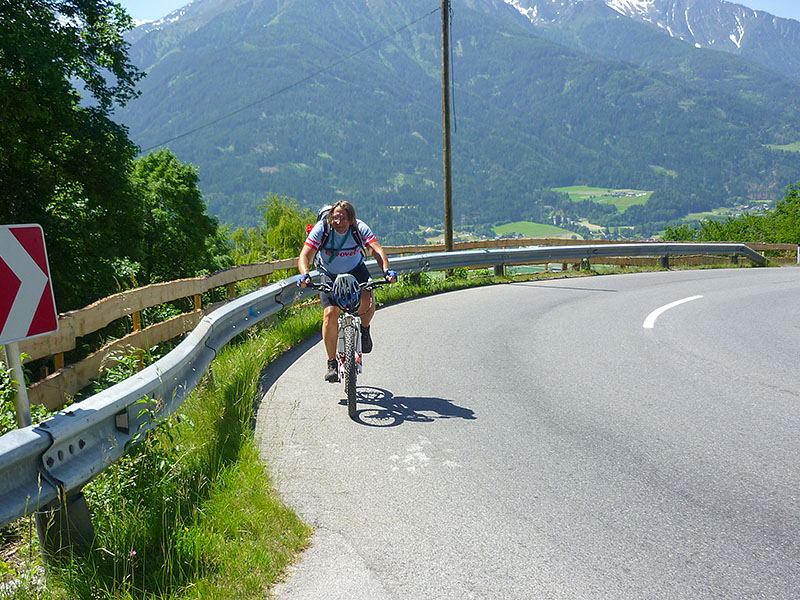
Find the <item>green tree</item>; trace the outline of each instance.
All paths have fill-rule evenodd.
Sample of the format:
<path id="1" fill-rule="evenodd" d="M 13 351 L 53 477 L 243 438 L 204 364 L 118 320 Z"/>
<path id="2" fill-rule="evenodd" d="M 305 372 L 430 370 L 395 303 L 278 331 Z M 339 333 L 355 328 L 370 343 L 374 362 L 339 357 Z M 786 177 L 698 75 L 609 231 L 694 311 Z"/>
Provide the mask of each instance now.
<path id="1" fill-rule="evenodd" d="M 125 11 L 111 0 L 0 0 L 0 189 L 0 223 L 40 223 L 45 231 L 57 305 L 61 311 L 79 307 L 115 290 L 114 259 L 135 254 L 138 209 L 127 180 L 135 149 L 125 129 L 109 119 L 115 105 L 123 105 L 136 95 L 135 85 L 141 75 L 127 59 L 127 44 L 121 35 L 133 25 Z"/>
<path id="2" fill-rule="evenodd" d="M 142 233 L 144 241 L 140 253 L 141 274 L 143 282 L 152 283 L 193 276 L 211 267 L 214 262 L 213 248 L 219 249 L 217 220 L 206 214 L 201 192 L 198 187 L 198 173 L 195 167 L 182 163 L 166 148 L 135 160 L 131 178 L 132 184 L 141 204 Z"/>
<path id="3" fill-rule="evenodd" d="M 715 241 L 777 243 L 800 243 L 800 183 L 788 188 L 784 198 L 776 203 L 776 208 L 762 215 L 745 214 L 737 217 L 730 217 L 724 220 L 702 220 L 697 228 L 692 228 L 685 224 L 673 227 L 666 227 L 664 238 L 668 240 L 683 241 Z"/>
<path id="4" fill-rule="evenodd" d="M 665 227 L 663 238 L 667 240 L 683 242 L 696 241 L 700 233 L 698 229 L 690 227 L 688 224 L 681 224 L 673 227 L 669 226 Z"/>
<path id="5" fill-rule="evenodd" d="M 274 259 L 295 257 L 299 255 L 307 236 L 306 225 L 316 221 L 316 215 L 309 209 L 301 210 L 296 200 L 288 197 L 280 197 L 270 192 L 266 202 L 259 207 L 263 216 L 263 224 L 266 230 L 265 239 L 267 248 L 271 255 L 269 258 Z"/>
<path id="6" fill-rule="evenodd" d="M 267 247 L 263 229 L 255 227 L 248 228 L 236 228 L 231 234 L 231 240 L 233 245 L 232 258 L 234 264 L 239 265 L 260 262 L 264 261 L 270 253 Z"/>
<path id="7" fill-rule="evenodd" d="M 232 252 L 235 264 L 244 264 L 261 261 L 295 257 L 299 255 L 306 238 L 306 226 L 316 221 L 316 215 L 309 209 L 301 209 L 295 199 L 270 193 L 265 201 L 258 206 L 263 219 L 257 227 L 245 228 L 238 228 L 230 235 L 234 248 Z"/>
<path id="8" fill-rule="evenodd" d="M 776 243 L 787 243 L 800 244 L 800 184 L 796 184 L 789 188 L 783 200 L 777 202 L 774 217 L 775 221 Z"/>

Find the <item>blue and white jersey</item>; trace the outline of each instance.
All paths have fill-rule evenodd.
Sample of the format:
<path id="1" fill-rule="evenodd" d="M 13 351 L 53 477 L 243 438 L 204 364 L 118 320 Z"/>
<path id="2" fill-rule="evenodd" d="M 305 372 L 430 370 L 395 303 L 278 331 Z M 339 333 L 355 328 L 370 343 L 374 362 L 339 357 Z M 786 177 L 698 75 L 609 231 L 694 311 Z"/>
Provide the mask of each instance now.
<path id="1" fill-rule="evenodd" d="M 363 259 L 361 248 L 352 233 L 350 227 L 345 234 L 338 234 L 331 225 L 329 237 L 324 248 L 320 248 L 322 241 L 325 227 L 323 221 L 318 221 L 309 233 L 305 243 L 319 253 L 322 265 L 325 270 L 334 275 L 348 272 L 354 269 Z M 365 247 L 377 240 L 370 228 L 363 221 L 356 219 L 356 225 Z"/>

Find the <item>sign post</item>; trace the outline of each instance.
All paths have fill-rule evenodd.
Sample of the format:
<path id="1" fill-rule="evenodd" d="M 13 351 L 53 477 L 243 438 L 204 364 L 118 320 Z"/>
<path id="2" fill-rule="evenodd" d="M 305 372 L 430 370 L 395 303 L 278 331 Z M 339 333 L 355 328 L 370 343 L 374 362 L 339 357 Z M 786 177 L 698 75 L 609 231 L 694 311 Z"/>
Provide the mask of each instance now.
<path id="1" fill-rule="evenodd" d="M 10 364 L 17 386 L 16 403 L 16 419 L 19 428 L 27 426 L 32 422 L 20 352 L 17 342 L 56 331 L 58 327 L 57 315 L 51 282 L 43 230 L 38 224 L 22 225 L 0 225 L 0 345 L 4 345 L 6 357 Z"/>
<path id="2" fill-rule="evenodd" d="M 18 428 L 23 428 L 32 424 L 32 420 L 25 379 L 24 372 L 22 368 L 20 352 L 17 342 L 11 342 L 5 345 L 5 352 L 10 364 L 17 392 L 15 397 L 16 419 Z"/>

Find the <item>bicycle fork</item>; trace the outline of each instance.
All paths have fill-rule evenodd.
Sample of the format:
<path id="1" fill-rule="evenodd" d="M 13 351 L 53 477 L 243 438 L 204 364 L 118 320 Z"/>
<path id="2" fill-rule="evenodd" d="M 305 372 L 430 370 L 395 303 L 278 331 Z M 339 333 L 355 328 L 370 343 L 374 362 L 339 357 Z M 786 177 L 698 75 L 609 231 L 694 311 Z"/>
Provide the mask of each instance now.
<path id="1" fill-rule="evenodd" d="M 345 330 L 350 329 L 354 330 L 356 343 L 355 352 L 355 362 L 358 375 L 362 372 L 362 351 L 360 329 L 360 318 L 355 315 L 344 313 L 339 316 L 338 325 L 337 360 L 340 381 L 344 381 L 343 373 L 346 363 Z"/>

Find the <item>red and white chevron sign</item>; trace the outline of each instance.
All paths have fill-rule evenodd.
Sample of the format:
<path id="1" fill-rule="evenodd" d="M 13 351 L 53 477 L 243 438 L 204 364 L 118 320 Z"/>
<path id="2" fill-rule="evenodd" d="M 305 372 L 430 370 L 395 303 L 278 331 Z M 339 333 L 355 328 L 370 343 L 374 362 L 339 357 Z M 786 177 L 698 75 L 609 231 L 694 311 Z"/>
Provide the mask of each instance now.
<path id="1" fill-rule="evenodd" d="M 40 225 L 0 225 L 0 344 L 5 344 L 55 331 L 58 327 L 57 313 L 51 283 L 43 230 Z"/>

